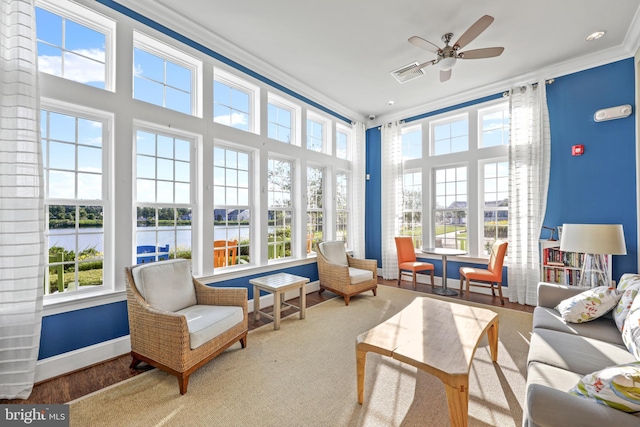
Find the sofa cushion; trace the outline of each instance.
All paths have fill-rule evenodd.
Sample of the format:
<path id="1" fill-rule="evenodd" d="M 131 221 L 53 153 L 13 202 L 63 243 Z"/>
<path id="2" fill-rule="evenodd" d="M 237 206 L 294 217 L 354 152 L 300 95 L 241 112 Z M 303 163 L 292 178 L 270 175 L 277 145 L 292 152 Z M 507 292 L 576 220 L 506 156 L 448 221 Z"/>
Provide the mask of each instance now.
<path id="1" fill-rule="evenodd" d="M 190 340 L 190 348 L 195 349 L 214 338 L 220 335 L 237 324 L 243 321 L 244 316 L 242 307 L 234 306 L 222 306 L 194 305 L 176 312 L 186 317 Z"/>
<path id="2" fill-rule="evenodd" d="M 344 242 L 340 241 L 332 241 L 328 242 L 323 242 L 319 244 L 320 250 L 323 256 L 332 264 L 336 264 L 345 266 L 349 265 L 345 249 Z"/>
<path id="3" fill-rule="evenodd" d="M 631 282 L 629 281 L 625 282 L 625 286 L 621 288 L 619 285 L 618 289 L 622 292 L 620 299 L 613 312 L 613 317 L 618 328 L 621 332 L 623 331 L 624 323 L 630 311 L 632 304 L 640 290 L 640 280 L 637 282 Z"/>
<path id="4" fill-rule="evenodd" d="M 136 288 L 149 305 L 159 310 L 174 312 L 193 305 L 197 304 L 196 294 L 191 273 L 191 264 L 189 260 L 180 259 L 161 261 L 137 266 L 132 270 L 132 274 Z"/>
<path id="5" fill-rule="evenodd" d="M 624 343 L 630 352 L 634 355 L 637 360 L 640 360 L 640 296 L 637 296 L 631 306 L 623 327 L 622 338 Z"/>
<path id="6" fill-rule="evenodd" d="M 558 311 L 552 308 L 542 307 L 535 307 L 533 317 L 533 328 L 547 329 L 596 339 L 622 346 L 624 345 L 621 334 L 614 326 L 614 322 L 611 316 L 607 313 L 599 318 L 586 323 L 568 323 L 564 322 Z"/>
<path id="7" fill-rule="evenodd" d="M 630 363 L 636 361 L 633 355 L 623 346 L 605 342 L 598 340 L 546 329 L 535 329 L 532 335 L 528 357 L 528 363 L 539 362 L 584 375 L 594 372 L 609 366 Z"/>
<path id="8" fill-rule="evenodd" d="M 566 322 L 578 323 L 587 322 L 603 315 L 616 306 L 620 297 L 620 293 L 615 288 L 611 288 L 604 286 L 586 290 L 579 294 L 561 301 L 555 308 Z"/>
<path id="9" fill-rule="evenodd" d="M 584 376 L 570 392 L 571 394 L 588 399 L 592 399 L 597 403 L 603 404 L 628 413 L 638 412 L 638 416 L 640 416 L 640 362 L 633 363 L 608 367 L 596 372 Z"/>
<path id="10" fill-rule="evenodd" d="M 352 267 L 349 267 L 349 271 L 350 283 L 353 285 L 361 283 L 373 279 L 373 272 L 369 270 L 365 270 Z"/>

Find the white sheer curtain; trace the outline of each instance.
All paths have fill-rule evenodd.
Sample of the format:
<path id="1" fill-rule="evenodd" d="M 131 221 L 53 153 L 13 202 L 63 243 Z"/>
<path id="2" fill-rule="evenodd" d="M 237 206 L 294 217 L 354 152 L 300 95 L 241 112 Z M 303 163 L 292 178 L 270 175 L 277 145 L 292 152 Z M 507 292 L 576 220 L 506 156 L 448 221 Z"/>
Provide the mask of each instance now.
<path id="1" fill-rule="evenodd" d="M 398 272 L 397 255 L 394 238 L 399 235 L 400 219 L 402 208 L 402 181 L 403 175 L 402 152 L 402 141 L 401 126 L 399 121 L 382 126 L 382 148 L 381 152 L 382 160 L 382 228 L 381 233 L 382 239 L 382 275 L 384 279 L 398 279 Z"/>
<path id="2" fill-rule="evenodd" d="M 509 188 L 509 213 L 508 285 L 510 301 L 533 305 L 537 304 L 537 284 L 540 278 L 539 267 L 539 237 L 546 209 L 550 164 L 550 135 L 545 80 L 535 85 L 529 85 L 512 89 L 510 95 L 511 138 L 509 150 L 510 179 Z"/>
<path id="3" fill-rule="evenodd" d="M 360 122 L 356 122 L 352 126 L 354 138 L 351 147 L 350 158 L 352 162 L 351 196 L 351 217 L 349 221 L 352 235 L 351 241 L 354 258 L 365 258 L 365 232 L 364 228 L 365 218 L 365 206 L 366 156 L 365 133 L 366 129 L 364 123 Z"/>
<path id="4" fill-rule="evenodd" d="M 39 347 L 41 325 L 44 259 L 43 182 L 38 120 L 39 114 L 35 12 L 33 0 L 1 0 L 2 8 L 0 35 L 0 313 L 0 399 L 28 398 L 32 390 Z"/>

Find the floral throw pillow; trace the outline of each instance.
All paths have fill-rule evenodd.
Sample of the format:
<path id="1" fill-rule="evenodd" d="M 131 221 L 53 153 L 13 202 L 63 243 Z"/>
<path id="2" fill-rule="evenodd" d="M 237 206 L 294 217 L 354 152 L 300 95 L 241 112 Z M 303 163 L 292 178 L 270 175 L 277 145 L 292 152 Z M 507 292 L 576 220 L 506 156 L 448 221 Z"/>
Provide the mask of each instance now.
<path id="1" fill-rule="evenodd" d="M 630 413 L 637 413 L 633 415 L 640 415 L 640 380 L 640 362 L 632 363 L 608 367 L 600 371 L 584 376 L 575 387 L 570 390 L 569 393 L 583 398 L 596 400 L 595 402 L 606 405 L 615 409 Z"/>
<path id="2" fill-rule="evenodd" d="M 622 332 L 622 338 L 624 343 L 630 352 L 640 361 L 640 297 L 636 297 L 631 306 L 628 314 L 625 320 Z"/>
<path id="3" fill-rule="evenodd" d="M 560 302 L 555 308 L 561 314 L 562 318 L 565 322 L 576 323 L 581 323 L 593 320 L 603 315 L 615 307 L 619 300 L 621 295 L 618 289 L 602 286 L 586 290 L 586 291 Z"/>
<path id="4" fill-rule="evenodd" d="M 640 291 L 640 281 L 631 286 L 626 287 L 622 292 L 621 297 L 613 312 L 613 317 L 615 321 L 616 325 L 621 332 L 623 331 L 625 321 L 630 311 L 632 304 Z"/>
<path id="5" fill-rule="evenodd" d="M 617 288 L 619 291 L 623 291 L 631 287 L 636 286 L 640 283 L 640 274 L 625 273 L 621 277 L 618 283 Z"/>

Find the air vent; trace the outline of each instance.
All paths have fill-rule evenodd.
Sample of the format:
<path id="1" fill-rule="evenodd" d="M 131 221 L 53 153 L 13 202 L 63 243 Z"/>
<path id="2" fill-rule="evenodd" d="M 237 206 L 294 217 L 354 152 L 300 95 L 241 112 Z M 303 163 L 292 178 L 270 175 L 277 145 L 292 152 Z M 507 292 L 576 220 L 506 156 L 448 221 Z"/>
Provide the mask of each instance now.
<path id="1" fill-rule="evenodd" d="M 417 68 L 419 64 L 418 62 L 414 62 L 391 72 L 390 74 L 401 84 L 414 79 L 420 77 L 425 74 L 424 70 Z"/>

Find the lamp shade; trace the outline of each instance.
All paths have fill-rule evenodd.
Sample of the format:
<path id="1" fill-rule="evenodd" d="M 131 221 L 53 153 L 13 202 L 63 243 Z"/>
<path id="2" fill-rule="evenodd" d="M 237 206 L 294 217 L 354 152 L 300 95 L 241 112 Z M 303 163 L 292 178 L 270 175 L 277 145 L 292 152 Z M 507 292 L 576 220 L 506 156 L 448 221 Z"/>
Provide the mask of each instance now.
<path id="1" fill-rule="evenodd" d="M 627 254 L 622 224 L 563 224 L 560 251 L 579 252 L 590 254 L 600 254 L 623 255 Z"/>

